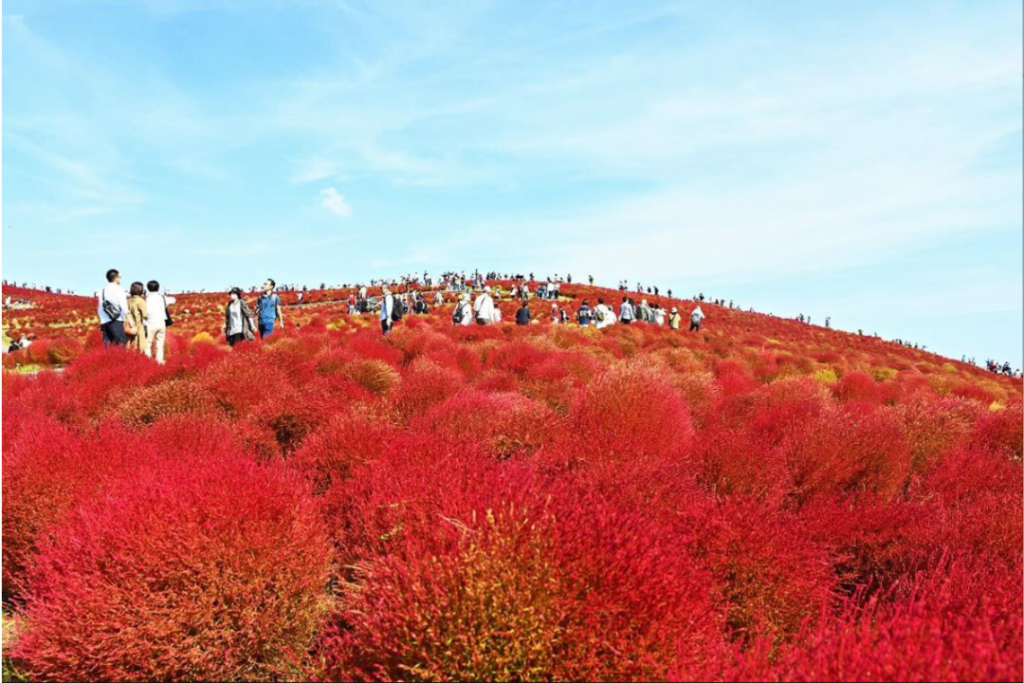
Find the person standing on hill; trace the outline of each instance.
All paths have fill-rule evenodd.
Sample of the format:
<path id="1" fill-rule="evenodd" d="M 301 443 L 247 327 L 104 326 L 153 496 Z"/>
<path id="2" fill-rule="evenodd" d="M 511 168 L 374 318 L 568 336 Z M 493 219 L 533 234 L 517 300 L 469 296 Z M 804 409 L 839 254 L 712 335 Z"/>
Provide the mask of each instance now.
<path id="1" fill-rule="evenodd" d="M 576 314 L 577 322 L 583 327 L 587 327 L 590 325 L 592 317 L 592 313 L 587 300 L 584 300 L 581 305 Z"/>
<path id="2" fill-rule="evenodd" d="M 491 294 L 491 290 L 490 286 L 485 286 L 483 292 L 477 297 L 473 307 L 478 325 L 487 325 L 492 323 L 494 304 Z"/>
<path id="3" fill-rule="evenodd" d="M 128 339 L 128 348 L 143 353 L 145 349 L 147 336 L 146 323 L 148 316 L 147 303 L 145 297 L 145 288 L 141 282 L 135 282 L 131 285 L 128 312 L 125 320 L 126 328 L 126 335 Z"/>
<path id="4" fill-rule="evenodd" d="M 459 297 L 452 315 L 452 321 L 454 325 L 468 326 L 472 324 L 473 318 L 472 306 L 468 294 L 462 293 Z"/>
<path id="5" fill-rule="evenodd" d="M 169 316 L 166 306 L 176 303 L 176 299 L 160 293 L 160 285 L 158 281 L 152 280 L 147 283 L 146 305 L 148 313 L 146 325 L 146 335 L 144 352 L 147 357 L 153 357 L 155 345 L 155 359 L 160 364 L 164 364 L 164 354 L 167 323 Z"/>
<path id="6" fill-rule="evenodd" d="M 665 309 L 658 304 L 653 304 L 653 319 L 655 323 L 659 326 L 664 326 L 665 322 Z"/>
<path id="7" fill-rule="evenodd" d="M 523 300 L 520 307 L 517 311 L 516 316 L 516 324 L 522 326 L 526 326 L 530 324 L 531 320 L 531 315 L 527 301 Z"/>
<path id="8" fill-rule="evenodd" d="M 382 332 L 385 336 L 389 335 L 393 326 L 393 314 L 397 303 L 388 285 L 384 285 L 382 289 L 382 296 L 380 313 L 380 317 Z"/>
<path id="9" fill-rule="evenodd" d="M 257 313 L 259 332 L 262 340 L 273 333 L 276 324 L 284 325 L 280 296 L 275 292 L 276 282 L 268 277 L 263 286 L 263 292 L 259 297 L 257 303 Z"/>
<path id="10" fill-rule="evenodd" d="M 636 313 L 633 305 L 631 301 L 628 297 L 623 297 L 619 313 L 619 320 L 624 324 L 630 324 L 634 321 Z"/>
<path id="11" fill-rule="evenodd" d="M 232 347 L 242 341 L 254 341 L 255 335 L 256 323 L 251 309 L 242 297 L 241 288 L 235 287 L 230 290 L 228 303 L 225 309 L 225 324 L 223 328 L 228 344 Z M 162 354 L 162 342 L 158 352 Z"/>
<path id="12" fill-rule="evenodd" d="M 602 329 L 614 324 L 616 321 L 614 312 L 605 302 L 603 298 L 599 298 L 595 311 L 596 326 L 598 329 Z"/>
<path id="13" fill-rule="evenodd" d="M 120 285 L 121 277 L 117 269 L 111 269 L 106 273 L 107 285 L 99 292 L 98 301 L 98 312 L 103 341 L 106 346 L 114 345 L 121 346 L 126 344 L 126 339 L 124 323 L 129 307 L 126 293 Z"/>
<path id="14" fill-rule="evenodd" d="M 699 332 L 701 327 L 702 321 L 706 317 L 699 305 L 692 311 L 690 318 L 690 326 L 689 331 L 694 332 Z"/>
<path id="15" fill-rule="evenodd" d="M 680 330 L 681 320 L 681 316 L 677 307 L 672 307 L 670 316 L 669 317 L 669 325 L 670 329 L 676 330 Z"/>

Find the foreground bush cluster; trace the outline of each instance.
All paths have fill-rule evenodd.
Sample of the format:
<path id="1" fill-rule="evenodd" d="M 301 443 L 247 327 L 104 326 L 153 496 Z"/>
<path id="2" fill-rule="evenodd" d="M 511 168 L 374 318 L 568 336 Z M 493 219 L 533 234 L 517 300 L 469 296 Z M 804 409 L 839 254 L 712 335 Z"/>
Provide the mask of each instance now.
<path id="1" fill-rule="evenodd" d="M 644 324 L 593 331 L 561 326 L 453 328 L 441 317 L 407 319 L 386 341 L 370 325 L 309 323 L 233 351 L 212 343 L 180 344 L 164 367 L 124 350 L 88 349 L 59 374 L 3 375 L 3 583 L 18 635 L 8 654 L 14 667 L 32 680 L 551 680 L 1019 680 L 1022 676 L 1022 417 L 1020 381 L 978 378 L 872 352 L 841 335 L 791 329 L 788 352 L 775 352 L 755 320 L 747 337 L 688 335 Z"/>

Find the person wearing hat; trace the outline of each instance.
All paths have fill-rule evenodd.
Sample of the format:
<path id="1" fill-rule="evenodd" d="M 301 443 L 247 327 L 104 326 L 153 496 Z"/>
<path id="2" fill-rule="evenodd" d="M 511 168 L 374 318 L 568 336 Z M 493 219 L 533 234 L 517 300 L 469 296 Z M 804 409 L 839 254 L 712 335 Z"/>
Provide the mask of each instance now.
<path id="1" fill-rule="evenodd" d="M 485 286 L 482 293 L 477 297 L 473 307 L 478 325 L 487 325 L 492 323 L 493 317 L 494 302 L 491 296 L 491 290 L 490 286 Z"/>
<path id="2" fill-rule="evenodd" d="M 681 323 L 681 316 L 679 312 L 677 307 L 672 307 L 670 316 L 669 317 L 669 327 L 674 330 L 679 330 Z"/>
<path id="3" fill-rule="evenodd" d="M 242 292 L 240 288 L 234 286 L 229 293 L 229 301 L 225 309 L 225 323 L 222 329 L 226 336 L 228 344 L 232 347 L 242 341 L 253 341 L 255 337 L 256 323 L 252 310 L 242 297 Z"/>
<path id="4" fill-rule="evenodd" d="M 461 293 L 452 317 L 453 324 L 465 326 L 471 325 L 473 320 L 472 307 L 468 293 Z"/>

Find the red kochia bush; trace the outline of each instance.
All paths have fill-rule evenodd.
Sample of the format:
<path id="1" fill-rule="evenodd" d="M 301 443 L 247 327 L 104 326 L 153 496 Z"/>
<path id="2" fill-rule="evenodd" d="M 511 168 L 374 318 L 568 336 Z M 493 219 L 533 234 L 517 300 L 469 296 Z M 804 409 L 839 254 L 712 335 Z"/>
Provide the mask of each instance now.
<path id="1" fill-rule="evenodd" d="M 544 404 L 514 393 L 489 393 L 470 390 L 459 393 L 443 403 L 435 406 L 413 422 L 413 427 L 428 429 L 446 436 L 464 440 L 483 442 L 493 456 L 500 459 L 523 455 L 530 455 L 542 446 L 553 441 L 558 432 L 559 426 L 552 411 Z"/>
<path id="2" fill-rule="evenodd" d="M 991 411 L 980 420 L 972 440 L 983 448 L 990 451 L 1000 453 L 1009 458 L 1014 459 L 1019 463 L 1024 455 L 1024 412 L 1019 402 L 1001 410 Z"/>
<path id="3" fill-rule="evenodd" d="M 678 457 L 686 453 L 693 439 L 693 428 L 688 409 L 678 391 L 672 386 L 658 367 L 640 362 L 625 362 L 607 371 L 585 389 L 571 411 L 570 426 L 577 455 L 585 459 L 664 458 Z"/>
<path id="4" fill-rule="evenodd" d="M 19 594 L 26 588 L 26 572 L 51 526 L 59 521 L 80 502 L 101 488 L 107 476 L 126 462 L 128 458 L 142 455 L 138 450 L 130 455 L 123 449 L 131 443 L 128 432 L 116 425 L 106 424 L 84 434 L 46 417 L 34 416 L 22 425 L 17 437 L 9 440 L 5 424 L 3 463 L 3 581 L 5 594 Z"/>
<path id="5" fill-rule="evenodd" d="M 26 609 L 28 628 L 18 642 L 15 656 L 32 680 L 267 680 L 284 675 L 309 647 L 327 604 L 326 590 L 330 558 L 326 536 L 315 506 L 300 481 L 278 467 L 262 466 L 242 457 L 204 458 L 181 456 L 149 463 L 125 474 L 105 497 L 86 503 L 55 532 L 53 542 L 41 551 Z"/>
<path id="6" fill-rule="evenodd" d="M 532 483 L 525 472 L 508 465 L 489 476 L 473 469 L 462 471 L 478 481 L 462 480 L 436 512 L 403 536 L 404 547 L 363 566 L 357 589 L 351 592 L 321 646 L 328 680 L 657 680 L 663 678 L 677 655 L 684 652 L 691 671 L 697 672 L 724 653 L 721 626 L 709 601 L 706 576 L 690 562 L 677 539 L 642 512 L 616 508 L 598 497 L 559 486 L 547 491 Z"/>
<path id="7" fill-rule="evenodd" d="M 836 397 L 844 401 L 863 401 L 869 403 L 880 403 L 882 395 L 879 384 L 870 376 L 865 373 L 857 371 L 844 375 L 835 386 Z"/>
<path id="8" fill-rule="evenodd" d="M 456 368 L 444 367 L 426 359 L 417 359 L 410 366 L 395 397 L 396 403 L 404 414 L 411 415 L 424 411 L 434 405 L 445 401 L 457 392 L 464 384 L 463 374 Z"/>
<path id="9" fill-rule="evenodd" d="M 1020 582 L 1021 565 L 1012 570 L 955 565 L 948 570 L 940 569 L 917 583 L 911 596 L 890 603 L 871 603 L 864 607 L 852 601 L 838 617 L 807 633 L 768 664 L 767 660 L 731 675 L 740 680 L 801 681 L 843 680 L 850 681 L 1007 681 L 1020 679 L 1024 648 Z"/>
<path id="10" fill-rule="evenodd" d="M 76 339 L 60 338 L 53 341 L 49 347 L 49 359 L 53 364 L 62 365 L 67 363 L 81 355 L 84 351 L 82 343 Z"/>

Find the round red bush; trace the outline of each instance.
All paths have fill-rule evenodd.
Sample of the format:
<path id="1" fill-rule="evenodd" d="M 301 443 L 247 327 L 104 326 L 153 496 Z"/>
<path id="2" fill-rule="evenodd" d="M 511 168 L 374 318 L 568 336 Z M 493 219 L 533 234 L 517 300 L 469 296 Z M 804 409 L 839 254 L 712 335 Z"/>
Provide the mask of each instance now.
<path id="1" fill-rule="evenodd" d="M 261 466 L 243 457 L 216 458 L 183 457 L 173 460 L 162 459 L 125 474 L 104 498 L 85 504 L 55 532 L 52 542 L 40 553 L 26 610 L 28 627 L 17 643 L 15 658 L 32 680 L 270 680 L 287 677 L 312 642 L 328 603 L 329 548 L 317 509 L 301 482 L 279 467 Z"/>
<path id="2" fill-rule="evenodd" d="M 639 362 L 627 362 L 611 368 L 588 386 L 573 407 L 569 426 L 580 458 L 588 459 L 593 457 L 614 459 L 633 458 L 679 458 L 689 450 L 694 434 L 689 411 L 680 394 L 657 367 Z"/>
<path id="3" fill-rule="evenodd" d="M 427 429 L 445 436 L 467 441 L 477 441 L 485 444 L 489 452 L 498 459 L 530 455 L 543 446 L 554 441 L 559 433 L 559 423 L 554 414 L 546 405 L 515 393 L 489 393 L 473 390 L 468 390 L 457 394 L 443 403 L 435 406 L 413 421 L 413 430 Z"/>
<path id="4" fill-rule="evenodd" d="M 689 560 L 675 536 L 641 512 L 615 508 L 602 498 L 560 487 L 550 490 L 536 487 L 526 474 L 511 474 L 507 469 L 499 476 L 455 481 L 457 487 L 427 524 L 410 529 L 402 548 L 366 564 L 321 645 L 328 680 L 661 680 L 682 652 L 694 673 L 724 655 L 721 625 L 710 603 L 707 577 Z"/>
<path id="5" fill-rule="evenodd" d="M 50 529 L 83 500 L 98 491 L 110 474 L 125 466 L 130 459 L 141 455 L 141 448 L 132 453 L 127 452 L 134 441 L 129 432 L 113 424 L 103 424 L 97 429 L 85 433 L 60 424 L 48 417 L 32 414 L 21 427 L 16 437 L 9 437 L 5 418 L 3 462 L 3 582 L 5 594 L 14 595 L 22 593 L 26 587 L 26 573 Z"/>

